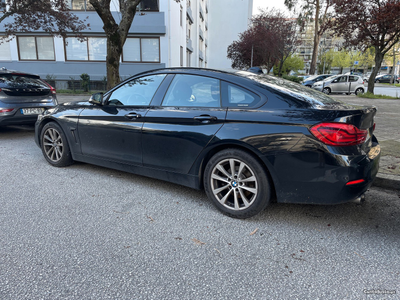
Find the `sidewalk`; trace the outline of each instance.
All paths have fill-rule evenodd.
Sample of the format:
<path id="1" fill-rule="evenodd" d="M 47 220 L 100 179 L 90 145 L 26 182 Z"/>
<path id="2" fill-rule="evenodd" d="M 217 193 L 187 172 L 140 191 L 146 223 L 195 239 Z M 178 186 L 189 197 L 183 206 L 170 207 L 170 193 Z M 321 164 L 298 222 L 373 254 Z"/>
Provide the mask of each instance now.
<path id="1" fill-rule="evenodd" d="M 375 133 L 381 147 L 381 155 L 379 172 L 374 182 L 374 185 L 380 187 L 389 189 L 400 190 L 400 100 L 376 99 L 369 99 L 359 98 L 354 95 L 331 95 L 334 98 L 350 104 L 365 105 L 369 106 L 373 105 L 377 107 L 378 111 L 375 117 L 376 126 Z M 80 95 L 58 94 L 57 97 L 60 103 L 72 101 L 84 101 L 89 99 L 91 95 Z"/>

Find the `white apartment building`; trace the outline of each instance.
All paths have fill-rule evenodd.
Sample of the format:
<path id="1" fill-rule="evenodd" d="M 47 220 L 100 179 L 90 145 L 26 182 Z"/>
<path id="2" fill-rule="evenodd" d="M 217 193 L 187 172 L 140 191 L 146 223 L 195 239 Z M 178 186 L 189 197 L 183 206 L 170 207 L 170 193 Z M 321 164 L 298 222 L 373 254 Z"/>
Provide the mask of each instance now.
<path id="1" fill-rule="evenodd" d="M 172 0 L 143 0 L 138 9 L 128 35 L 123 51 L 120 68 L 120 74 L 123 79 L 146 70 L 159 68 L 180 66 L 189 67 L 230 68 L 231 62 L 226 58 L 228 45 L 238 38 L 239 34 L 247 29 L 252 12 L 253 0 L 183 0 L 179 2 Z M 104 80 L 106 73 L 106 40 L 101 20 L 91 6 L 88 0 L 68 0 L 70 9 L 82 20 L 88 17 L 89 28 L 82 33 L 88 39 L 82 43 L 72 35 L 66 38 L 53 37 L 40 30 L 32 32 L 16 33 L 13 41 L 0 43 L 0 67 L 38 74 L 43 78 L 50 76 L 57 80 L 58 88 L 65 88 L 65 82 L 73 78 L 78 79 L 83 72 L 89 74 L 92 80 Z M 116 20 L 120 19 L 118 0 L 112 0 L 111 10 Z M 0 37 L 4 29 L 4 20 L 0 25 Z"/>

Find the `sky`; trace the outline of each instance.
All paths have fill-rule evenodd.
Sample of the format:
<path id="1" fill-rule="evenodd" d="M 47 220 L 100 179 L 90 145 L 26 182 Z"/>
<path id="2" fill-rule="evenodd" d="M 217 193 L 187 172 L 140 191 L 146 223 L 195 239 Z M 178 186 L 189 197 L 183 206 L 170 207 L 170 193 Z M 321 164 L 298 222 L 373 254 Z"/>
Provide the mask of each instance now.
<path id="1" fill-rule="evenodd" d="M 265 9 L 266 8 L 270 8 L 274 7 L 275 8 L 283 11 L 284 12 L 289 12 L 284 4 L 284 0 L 253 0 L 253 15 L 256 14 L 260 13 L 259 12 L 258 8 L 261 7 Z"/>

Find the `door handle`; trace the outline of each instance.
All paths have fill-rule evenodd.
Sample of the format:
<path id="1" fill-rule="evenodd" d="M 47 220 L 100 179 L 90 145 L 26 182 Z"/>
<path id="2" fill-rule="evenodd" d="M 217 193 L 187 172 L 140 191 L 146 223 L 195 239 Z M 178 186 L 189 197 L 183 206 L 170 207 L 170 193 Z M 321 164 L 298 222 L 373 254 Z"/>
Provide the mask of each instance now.
<path id="1" fill-rule="evenodd" d="M 129 113 L 125 115 L 126 118 L 131 119 L 137 119 L 141 117 L 141 115 L 136 113 Z"/>
<path id="2" fill-rule="evenodd" d="M 204 123 L 209 123 L 209 122 L 217 120 L 217 117 L 208 115 L 201 115 L 199 116 L 195 116 L 194 119 L 200 121 Z"/>

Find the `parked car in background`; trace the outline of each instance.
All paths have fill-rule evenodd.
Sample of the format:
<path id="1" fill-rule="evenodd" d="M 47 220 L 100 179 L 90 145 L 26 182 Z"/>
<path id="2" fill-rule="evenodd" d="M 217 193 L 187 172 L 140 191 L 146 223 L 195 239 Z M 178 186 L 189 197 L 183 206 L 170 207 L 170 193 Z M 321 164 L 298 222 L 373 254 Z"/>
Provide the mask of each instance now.
<path id="1" fill-rule="evenodd" d="M 263 70 L 259 67 L 252 67 L 247 70 L 247 71 L 257 74 L 264 74 Z"/>
<path id="2" fill-rule="evenodd" d="M 65 167 L 77 160 L 163 180 L 198 189 L 204 188 L 209 198 L 219 210 L 232 217 L 247 218 L 262 212 L 271 201 L 284 203 L 335 204 L 351 201 L 361 197 L 372 183 L 378 171 L 380 152 L 378 143 L 373 133 L 376 108 L 347 105 L 328 96 L 284 79 L 242 71 L 228 72 L 217 70 L 190 68 L 173 68 L 154 70 L 135 75 L 104 94 L 95 94 L 87 101 L 61 104 L 39 116 L 35 129 L 35 140 L 48 163 L 56 167 Z"/>
<path id="3" fill-rule="evenodd" d="M 18 124 L 34 124 L 37 119 L 37 116 L 42 113 L 47 109 L 51 108 L 57 105 L 56 90 L 37 75 L 17 71 L 7 70 L 3 68 L 0 71 L 0 126 Z"/>
<path id="4" fill-rule="evenodd" d="M 352 75 L 336 75 L 328 78 L 322 81 L 317 82 L 313 84 L 312 88 L 316 90 L 321 91 L 326 94 L 337 93 L 344 93 L 349 94 L 353 93 L 355 94 L 364 93 L 365 89 L 363 80 L 360 76 Z"/>
<path id="5" fill-rule="evenodd" d="M 308 75 L 297 75 L 298 78 L 302 79 L 302 83 L 303 82 L 308 78 L 312 76 Z"/>
<path id="6" fill-rule="evenodd" d="M 333 75 L 327 74 L 321 74 L 319 75 L 314 75 L 307 78 L 302 82 L 302 85 L 309 87 L 313 87 L 311 86 L 316 82 L 321 81 Z"/>
<path id="7" fill-rule="evenodd" d="M 371 72 L 368 72 L 362 76 L 362 77 L 364 81 L 364 82 L 368 82 L 370 78 L 371 74 Z"/>
<path id="8" fill-rule="evenodd" d="M 375 78 L 375 83 L 390 83 L 392 82 L 392 78 L 394 78 L 394 82 L 397 83 L 399 83 L 399 76 L 395 75 L 387 74 L 385 75 L 380 75 Z"/>

